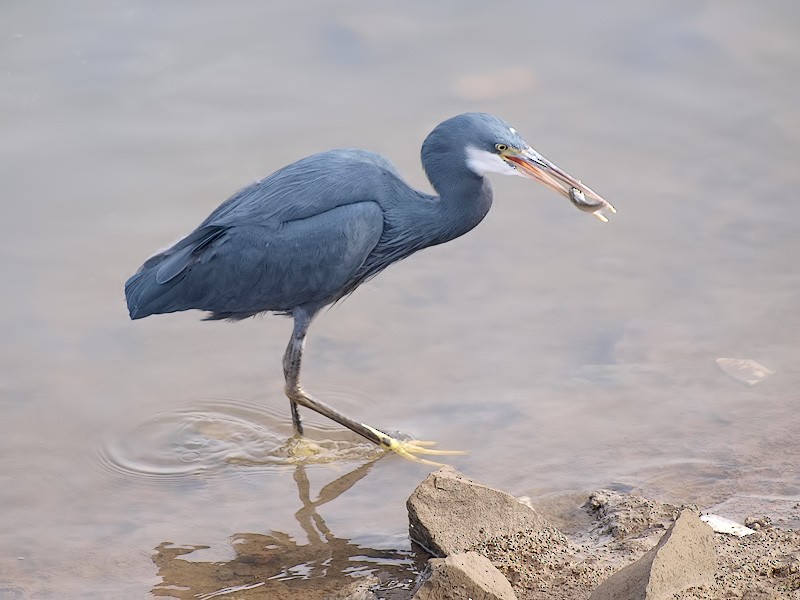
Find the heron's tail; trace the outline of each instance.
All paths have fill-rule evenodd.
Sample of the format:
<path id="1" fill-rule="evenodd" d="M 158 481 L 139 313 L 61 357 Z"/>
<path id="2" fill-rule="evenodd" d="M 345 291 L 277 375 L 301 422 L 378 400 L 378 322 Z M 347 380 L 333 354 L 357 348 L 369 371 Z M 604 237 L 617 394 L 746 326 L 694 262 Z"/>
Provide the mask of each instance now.
<path id="1" fill-rule="evenodd" d="M 155 278 L 155 269 L 144 266 L 125 282 L 125 293 L 128 310 L 131 319 L 140 319 L 151 315 L 180 310 L 179 308 L 167 309 L 170 302 L 166 296 L 170 289 L 156 283 Z"/>
<path id="2" fill-rule="evenodd" d="M 205 226 L 196 230 L 167 250 L 149 258 L 125 284 L 125 294 L 128 308 L 131 319 L 139 319 L 152 315 L 201 308 L 203 293 L 202 286 L 184 282 L 188 269 L 197 261 L 204 250 L 222 235 L 224 228 L 216 226 Z"/>

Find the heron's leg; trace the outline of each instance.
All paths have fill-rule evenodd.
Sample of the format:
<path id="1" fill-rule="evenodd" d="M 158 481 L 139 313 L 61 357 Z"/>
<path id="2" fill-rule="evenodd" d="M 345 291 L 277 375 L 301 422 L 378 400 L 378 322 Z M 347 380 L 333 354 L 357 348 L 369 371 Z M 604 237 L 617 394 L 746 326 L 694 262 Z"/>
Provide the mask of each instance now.
<path id="1" fill-rule="evenodd" d="M 302 436 L 304 432 L 302 423 L 297 403 L 293 400 L 290 399 L 290 404 L 293 426 L 295 431 L 298 435 Z"/>
<path id="2" fill-rule="evenodd" d="M 376 444 L 411 459 L 430 463 L 433 462 L 418 458 L 414 454 L 462 454 L 456 451 L 431 450 L 428 442 L 398 440 L 379 430 L 349 418 L 335 409 L 307 393 L 301 386 L 299 380 L 303 348 L 308 327 L 314 315 L 299 309 L 293 310 L 294 324 L 293 332 L 284 356 L 283 365 L 286 385 L 285 390 L 291 404 L 293 424 L 297 434 L 302 435 L 303 431 L 298 409 L 298 405 L 312 410 L 334 421 Z"/>
<path id="3" fill-rule="evenodd" d="M 294 321 L 293 331 L 283 359 L 283 366 L 286 385 L 285 390 L 291 404 L 293 424 L 297 434 L 302 435 L 303 431 L 298 409 L 298 405 L 305 407 L 333 420 L 378 445 L 384 445 L 376 430 L 357 422 L 342 414 L 330 406 L 308 394 L 300 385 L 300 372 L 304 345 L 307 331 L 313 316 L 297 308 L 293 313 Z"/>
<path id="4" fill-rule="evenodd" d="M 304 432 L 298 406 L 295 398 L 301 390 L 299 380 L 303 349 L 305 344 L 305 338 L 308 327 L 313 317 L 303 312 L 294 314 L 294 325 L 292 335 L 283 358 L 283 368 L 286 385 L 285 389 L 290 403 L 293 426 L 296 434 L 302 436 Z"/>

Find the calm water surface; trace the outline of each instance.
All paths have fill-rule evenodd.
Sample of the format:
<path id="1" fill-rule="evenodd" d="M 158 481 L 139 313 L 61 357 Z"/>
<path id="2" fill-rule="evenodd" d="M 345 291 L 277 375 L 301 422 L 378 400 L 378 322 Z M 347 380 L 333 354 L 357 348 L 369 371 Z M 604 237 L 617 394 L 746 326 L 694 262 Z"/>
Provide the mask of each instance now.
<path id="1" fill-rule="evenodd" d="M 618 2 L 600 4 L 419 2 L 392 7 L 356 2 L 305 2 L 300 9 L 258 3 L 8 2 L 0 10 L 0 175 L 3 181 L 0 256 L 0 598 L 136 598 L 149 597 L 319 598 L 356 577 L 377 575 L 387 598 L 402 598 L 420 564 L 406 537 L 405 499 L 430 469 L 375 452 L 348 433 L 309 415 L 309 444 L 292 450 L 280 361 L 291 323 L 274 316 L 236 324 L 202 323 L 194 313 L 129 322 L 123 300 L 122 283 L 150 253 L 189 231 L 235 189 L 309 153 L 336 146 L 360 146 L 387 154 L 414 185 L 428 189 L 417 160 L 421 140 L 440 120 L 466 110 L 486 110 L 507 118 L 539 151 L 613 201 L 620 213 L 604 226 L 545 189 L 517 178 L 495 180 L 496 204 L 484 223 L 469 235 L 395 266 L 318 319 L 309 339 L 304 377 L 307 388 L 360 420 L 471 452 L 449 462 L 477 479 L 534 498 L 610 485 L 701 507 L 772 506 L 786 522 L 800 525 L 800 515 L 786 508 L 800 499 L 800 376 L 799 163 L 800 155 L 800 4 L 784 3 Z M 753 360 L 771 372 L 753 386 L 720 369 L 718 358 Z"/>

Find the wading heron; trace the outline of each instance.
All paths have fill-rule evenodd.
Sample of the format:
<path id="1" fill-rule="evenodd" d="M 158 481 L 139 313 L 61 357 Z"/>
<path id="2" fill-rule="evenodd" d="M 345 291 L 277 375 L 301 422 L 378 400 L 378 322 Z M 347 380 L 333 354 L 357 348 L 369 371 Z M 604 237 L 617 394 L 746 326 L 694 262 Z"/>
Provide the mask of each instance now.
<path id="1" fill-rule="evenodd" d="M 266 311 L 293 316 L 294 328 L 283 359 L 286 393 L 289 398 L 294 429 L 299 436 L 303 431 L 298 405 L 317 412 L 375 443 L 412 459 L 418 454 L 447 453 L 429 449 L 427 443 L 401 440 L 348 417 L 307 393 L 300 385 L 300 370 L 305 337 L 310 323 L 322 308 L 339 300 L 390 265 L 422 249 L 452 240 L 471 230 L 485 217 L 493 201 L 487 173 L 532 177 L 570 200 L 579 208 L 606 220 L 600 210 L 615 212 L 613 207 L 596 193 L 537 153 L 508 123 L 487 113 L 467 113 L 448 119 L 436 127 L 425 140 L 420 153 L 423 167 L 437 195 L 430 195 L 411 188 L 386 158 L 358 148 L 333 150 L 306 157 L 237 192 L 211 213 L 195 230 L 168 249 L 151 256 L 124 285 L 130 318 L 195 309 L 209 312 L 207 319 L 241 320 Z"/>

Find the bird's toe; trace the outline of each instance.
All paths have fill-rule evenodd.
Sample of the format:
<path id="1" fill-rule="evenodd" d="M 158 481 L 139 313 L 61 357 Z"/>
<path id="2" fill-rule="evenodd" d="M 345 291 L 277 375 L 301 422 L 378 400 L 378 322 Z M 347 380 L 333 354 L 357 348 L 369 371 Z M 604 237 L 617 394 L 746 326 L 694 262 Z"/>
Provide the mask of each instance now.
<path id="1" fill-rule="evenodd" d="M 442 466 L 442 463 L 425 458 L 420 455 L 451 456 L 467 454 L 465 451 L 457 450 L 445 450 L 431 448 L 437 443 L 434 441 L 407 439 L 398 439 L 371 427 L 365 425 L 380 441 L 382 446 L 400 456 L 413 461 L 436 466 Z"/>

